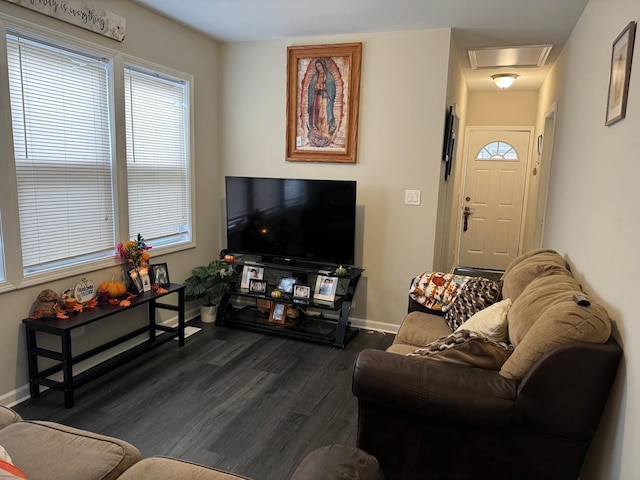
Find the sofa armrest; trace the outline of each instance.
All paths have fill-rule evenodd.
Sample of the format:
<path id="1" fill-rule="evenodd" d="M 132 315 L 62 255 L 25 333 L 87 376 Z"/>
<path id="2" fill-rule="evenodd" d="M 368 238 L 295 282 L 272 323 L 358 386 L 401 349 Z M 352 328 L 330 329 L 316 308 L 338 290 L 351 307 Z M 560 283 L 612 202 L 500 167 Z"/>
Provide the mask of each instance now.
<path id="1" fill-rule="evenodd" d="M 11 424 L 22 420 L 21 416 L 11 408 L 0 406 L 0 429 L 1 429 Z"/>
<path id="2" fill-rule="evenodd" d="M 561 346 L 542 357 L 527 373 L 520 383 L 514 415 L 514 420 L 555 435 L 587 441 L 593 437 L 610 392 L 622 354 L 622 350 L 618 343 L 611 337 L 605 344 L 577 343 Z"/>
<path id="3" fill-rule="evenodd" d="M 367 402 L 425 417 L 440 419 L 446 418 L 450 422 L 481 427 L 496 428 L 506 425 L 511 419 L 517 388 L 519 382 L 504 378 L 496 371 L 474 368 L 427 359 L 405 356 L 378 350 L 364 350 L 358 356 L 355 366 L 353 380 L 353 392 L 361 402 Z"/>

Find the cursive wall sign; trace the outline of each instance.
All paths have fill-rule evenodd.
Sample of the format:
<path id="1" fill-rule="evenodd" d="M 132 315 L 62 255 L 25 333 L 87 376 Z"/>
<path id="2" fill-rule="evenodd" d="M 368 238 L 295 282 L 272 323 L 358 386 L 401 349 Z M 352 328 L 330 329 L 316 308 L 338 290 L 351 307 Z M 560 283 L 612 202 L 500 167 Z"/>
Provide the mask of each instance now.
<path id="1" fill-rule="evenodd" d="M 100 34 L 121 42 L 123 41 L 125 34 L 126 19 L 107 10 L 98 8 L 82 0 L 4 0 L 6 1 L 37 12 Z"/>

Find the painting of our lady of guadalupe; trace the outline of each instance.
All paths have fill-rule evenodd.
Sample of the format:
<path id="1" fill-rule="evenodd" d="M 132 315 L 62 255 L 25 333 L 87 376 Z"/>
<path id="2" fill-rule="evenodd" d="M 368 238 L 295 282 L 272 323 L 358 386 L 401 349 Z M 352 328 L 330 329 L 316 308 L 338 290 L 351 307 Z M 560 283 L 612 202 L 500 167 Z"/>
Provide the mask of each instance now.
<path id="1" fill-rule="evenodd" d="M 289 79 L 287 159 L 309 161 L 342 161 L 355 162 L 355 153 L 357 109 L 357 98 L 359 86 L 360 51 L 357 52 L 357 65 L 352 51 L 340 56 L 339 46 L 318 46 L 323 48 L 317 49 L 313 47 L 289 47 L 296 50 L 296 54 L 292 60 L 290 51 Z M 295 85 L 290 81 L 295 77 Z M 356 72 L 359 79 L 353 78 Z"/>

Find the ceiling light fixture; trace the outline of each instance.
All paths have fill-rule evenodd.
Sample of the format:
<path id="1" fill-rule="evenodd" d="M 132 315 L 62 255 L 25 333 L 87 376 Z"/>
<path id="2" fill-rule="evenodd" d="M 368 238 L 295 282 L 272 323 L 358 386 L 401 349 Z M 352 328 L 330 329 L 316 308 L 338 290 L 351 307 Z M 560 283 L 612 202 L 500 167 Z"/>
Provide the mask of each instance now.
<path id="1" fill-rule="evenodd" d="M 495 83 L 499 88 L 504 89 L 509 88 L 515 81 L 518 76 L 517 74 L 496 74 L 491 76 Z"/>

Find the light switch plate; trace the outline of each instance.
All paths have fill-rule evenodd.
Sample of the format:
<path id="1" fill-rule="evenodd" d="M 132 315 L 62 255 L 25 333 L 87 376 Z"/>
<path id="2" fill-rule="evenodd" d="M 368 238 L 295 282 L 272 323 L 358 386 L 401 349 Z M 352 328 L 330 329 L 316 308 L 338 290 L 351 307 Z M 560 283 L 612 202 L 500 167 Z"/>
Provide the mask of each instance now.
<path id="1" fill-rule="evenodd" d="M 420 205 L 421 201 L 421 190 L 405 190 L 405 202 L 403 202 L 407 205 Z"/>

